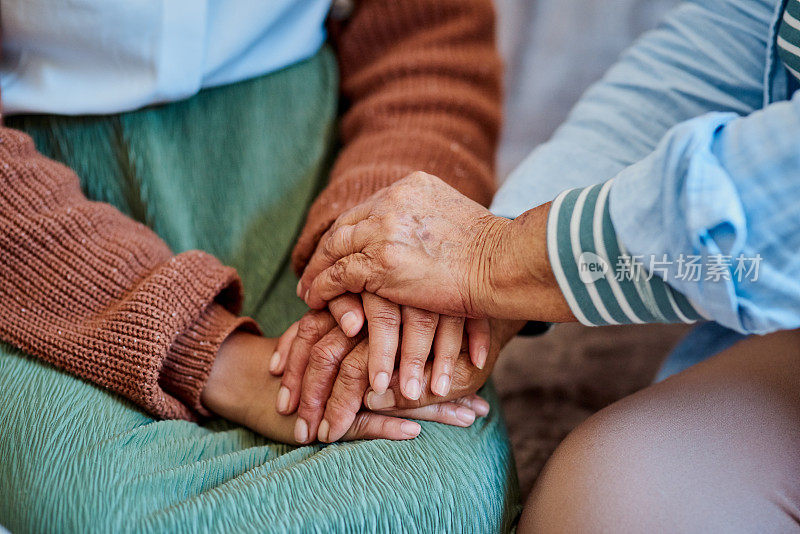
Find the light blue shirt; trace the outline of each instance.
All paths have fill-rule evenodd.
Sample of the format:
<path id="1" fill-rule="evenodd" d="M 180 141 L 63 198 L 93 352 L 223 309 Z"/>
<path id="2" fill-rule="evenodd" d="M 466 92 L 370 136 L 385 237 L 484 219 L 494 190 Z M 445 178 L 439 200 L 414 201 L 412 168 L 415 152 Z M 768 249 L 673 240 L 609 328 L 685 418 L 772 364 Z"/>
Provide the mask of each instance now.
<path id="1" fill-rule="evenodd" d="M 800 91 L 791 98 L 796 85 L 777 56 L 776 32 L 784 4 L 778 0 L 701 0 L 684 2 L 669 15 L 659 28 L 645 34 L 626 52 L 604 78 L 587 92 L 551 140 L 537 148 L 511 175 L 496 196 L 491 210 L 508 218 L 555 198 L 563 189 L 587 187 L 614 179 L 608 189 L 608 209 L 621 248 L 631 255 L 663 259 L 664 270 L 654 273 L 686 298 L 700 315 L 743 333 L 760 333 L 800 327 Z M 730 258 L 726 276 L 687 280 L 679 274 L 681 258 L 700 256 L 705 265 L 713 258 Z M 738 277 L 734 271 L 736 257 L 758 259 L 757 276 Z"/>
<path id="2" fill-rule="evenodd" d="M 124 112 L 151 104 L 186 99 L 204 88 L 228 84 L 274 71 L 309 57 L 319 49 L 325 38 L 324 24 L 331 0 L 21 0 L 2 0 L 2 57 L 0 77 L 4 113 L 97 114 Z"/>

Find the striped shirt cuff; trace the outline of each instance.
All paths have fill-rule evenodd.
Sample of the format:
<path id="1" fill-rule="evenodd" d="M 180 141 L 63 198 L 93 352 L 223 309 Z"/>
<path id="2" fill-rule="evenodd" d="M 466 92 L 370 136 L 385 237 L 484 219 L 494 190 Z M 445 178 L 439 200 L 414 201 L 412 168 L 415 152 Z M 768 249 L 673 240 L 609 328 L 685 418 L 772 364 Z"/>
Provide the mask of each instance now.
<path id="1" fill-rule="evenodd" d="M 619 240 L 610 217 L 608 195 L 613 179 L 603 184 L 564 191 L 553 202 L 548 219 L 547 232 L 548 255 L 555 277 L 572 312 L 581 323 L 591 326 L 644 323 L 692 323 L 703 318 L 684 296 L 665 283 L 663 279 L 646 270 L 644 258 L 640 256 L 632 257 Z"/>

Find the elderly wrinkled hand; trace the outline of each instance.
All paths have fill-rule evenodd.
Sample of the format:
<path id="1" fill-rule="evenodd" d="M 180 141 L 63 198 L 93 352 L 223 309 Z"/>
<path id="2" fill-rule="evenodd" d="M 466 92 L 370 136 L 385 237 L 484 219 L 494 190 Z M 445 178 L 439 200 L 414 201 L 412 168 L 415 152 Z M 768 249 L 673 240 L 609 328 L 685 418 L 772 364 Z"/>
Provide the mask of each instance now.
<path id="1" fill-rule="evenodd" d="M 357 293 L 365 291 L 379 295 L 392 301 L 455 316 L 476 316 L 480 297 L 470 290 L 486 277 L 485 266 L 475 259 L 488 257 L 496 243 L 497 236 L 510 221 L 494 216 L 485 208 L 464 196 L 437 178 L 423 173 L 415 173 L 377 193 L 360 205 L 342 214 L 321 240 L 300 281 L 298 292 L 313 308 L 321 308 L 332 298 L 346 291 Z"/>
<path id="2" fill-rule="evenodd" d="M 380 191 L 358 206 L 342 214 L 322 238 L 298 285 L 298 294 L 314 309 L 324 308 L 328 301 L 346 292 L 359 293 L 364 291 L 378 295 L 393 302 L 452 316 L 558 321 L 571 320 L 572 316 L 552 273 L 546 253 L 546 223 L 549 204 L 533 209 L 513 221 L 495 215 L 433 176 L 418 171 Z"/>

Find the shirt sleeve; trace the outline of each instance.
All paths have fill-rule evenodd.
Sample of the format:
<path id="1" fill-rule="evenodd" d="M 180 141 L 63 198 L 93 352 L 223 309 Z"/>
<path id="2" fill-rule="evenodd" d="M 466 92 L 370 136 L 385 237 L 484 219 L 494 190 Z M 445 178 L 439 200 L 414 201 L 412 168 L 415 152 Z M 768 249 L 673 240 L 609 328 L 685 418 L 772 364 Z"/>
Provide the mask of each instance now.
<path id="1" fill-rule="evenodd" d="M 765 67 L 770 29 L 778 3 L 774 0 L 699 0 L 683 2 L 667 16 L 658 28 L 644 34 L 618 61 L 599 82 L 588 90 L 550 141 L 538 147 L 505 181 L 495 197 L 491 209 L 498 215 L 512 218 L 533 207 L 553 199 L 560 192 L 568 188 L 583 187 L 606 181 L 651 153 L 670 128 L 690 119 L 713 111 L 730 112 L 743 116 L 763 107 Z"/>
<path id="2" fill-rule="evenodd" d="M 648 261 L 660 260 L 660 277 L 685 296 L 706 316 L 727 327 L 743 333 L 759 334 L 800 327 L 800 247 L 800 95 L 799 91 L 792 100 L 775 103 L 745 117 L 729 113 L 707 114 L 673 128 L 649 156 L 620 172 L 609 189 L 609 212 L 619 239 L 633 255 Z"/>
<path id="3" fill-rule="evenodd" d="M 683 2 L 658 29 L 644 35 L 598 83 L 586 93 L 551 141 L 536 149 L 501 188 L 491 208 L 499 215 L 513 217 L 568 190 L 553 204 L 548 227 L 548 249 L 555 273 L 575 315 L 586 324 L 690 321 L 706 318 L 743 333 L 761 333 L 800 326 L 800 288 L 797 283 L 800 243 L 798 211 L 793 204 L 799 193 L 800 141 L 798 98 L 765 106 L 765 80 L 782 67 L 771 62 L 770 34 L 782 2 L 749 0 Z"/>
<path id="4" fill-rule="evenodd" d="M 629 167 L 604 184 L 564 192 L 554 201 L 548 221 L 548 248 L 551 265 L 573 313 L 581 322 L 591 325 L 648 322 L 690 322 L 704 316 L 741 333 L 761 334 L 800 327 L 800 210 L 797 203 L 800 193 L 800 92 L 790 101 L 775 103 L 746 117 L 723 113 L 708 114 L 675 126 L 648 157 Z"/>
<path id="5" fill-rule="evenodd" d="M 609 193 L 614 183 L 613 179 L 603 184 L 568 190 L 560 194 L 552 203 L 548 217 L 547 236 L 548 257 L 557 282 L 573 314 L 581 323 L 591 326 L 660 322 L 665 323 L 680 322 L 691 323 L 702 318 L 699 311 L 682 295 L 648 269 L 643 257 L 631 255 L 619 238 L 611 218 L 609 208 Z"/>

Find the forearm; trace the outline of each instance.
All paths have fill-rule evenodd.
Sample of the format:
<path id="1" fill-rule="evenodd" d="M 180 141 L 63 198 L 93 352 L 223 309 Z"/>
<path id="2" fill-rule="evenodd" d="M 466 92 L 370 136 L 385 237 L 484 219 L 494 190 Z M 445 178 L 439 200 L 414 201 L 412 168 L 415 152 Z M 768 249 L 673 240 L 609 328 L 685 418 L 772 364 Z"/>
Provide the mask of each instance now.
<path id="1" fill-rule="evenodd" d="M 693 322 L 701 317 L 685 297 L 666 284 L 661 278 L 647 274 L 640 257 L 635 260 L 620 246 L 608 213 L 607 197 L 609 188 L 601 184 L 590 188 L 570 190 L 551 202 L 528 211 L 506 225 L 493 241 L 496 250 L 491 254 L 490 269 L 482 301 L 489 316 L 553 322 L 579 321 L 590 326 L 614 324 L 657 322 Z"/>

